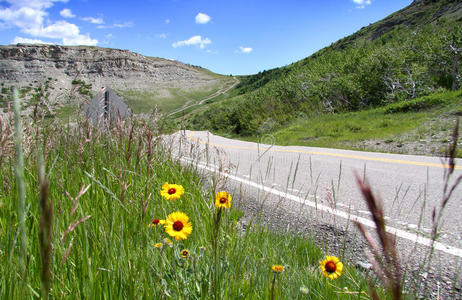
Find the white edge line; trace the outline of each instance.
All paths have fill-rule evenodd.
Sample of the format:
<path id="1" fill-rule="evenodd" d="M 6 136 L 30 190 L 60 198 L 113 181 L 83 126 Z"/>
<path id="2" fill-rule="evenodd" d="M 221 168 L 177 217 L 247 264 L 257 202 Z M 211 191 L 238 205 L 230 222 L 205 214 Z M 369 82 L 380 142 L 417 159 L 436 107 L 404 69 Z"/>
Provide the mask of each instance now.
<path id="1" fill-rule="evenodd" d="M 251 186 L 280 197 L 286 198 L 293 201 L 305 204 L 318 210 L 327 212 L 336 216 L 355 221 L 371 228 L 376 228 L 375 223 L 369 219 L 358 216 L 336 209 L 301 198 L 297 196 L 293 195 L 253 182 L 248 179 L 244 179 L 227 173 L 217 171 L 218 169 L 216 166 L 213 168 L 201 162 L 195 162 L 189 158 L 179 158 L 182 162 L 193 163 L 198 167 L 209 171 L 216 172 L 225 177 L 244 184 Z M 398 237 L 403 238 L 422 245 L 430 247 L 432 244 L 432 240 L 428 238 L 403 230 L 388 226 L 386 226 L 386 231 Z M 440 242 L 435 241 L 433 245 L 435 249 L 462 258 L 462 249 L 444 244 Z"/>

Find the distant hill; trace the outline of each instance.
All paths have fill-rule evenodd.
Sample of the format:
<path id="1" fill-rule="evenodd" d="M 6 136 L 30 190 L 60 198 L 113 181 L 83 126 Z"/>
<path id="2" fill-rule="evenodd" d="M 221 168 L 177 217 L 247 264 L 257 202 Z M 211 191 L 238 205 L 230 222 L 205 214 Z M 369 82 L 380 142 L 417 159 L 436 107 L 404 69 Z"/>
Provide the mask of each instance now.
<path id="1" fill-rule="evenodd" d="M 177 61 L 145 56 L 126 50 L 81 46 L 39 45 L 19 44 L 0 47 L 0 82 L 2 86 L 0 97 L 0 110 L 2 101 L 7 95 L 8 87 L 13 85 L 21 90 L 21 95 L 28 99 L 34 98 L 41 89 L 51 106 L 59 106 L 68 101 L 67 93 L 73 90 L 83 99 L 88 99 L 104 86 L 110 87 L 134 104 L 134 111 L 148 113 L 157 104 L 161 102 L 176 102 L 181 105 L 190 93 L 195 93 L 207 91 L 213 92 L 223 85 L 223 76 L 216 74 L 197 66 L 188 65 Z M 165 104 L 165 110 L 170 107 Z"/>
<path id="2" fill-rule="evenodd" d="M 270 132 L 275 128 L 299 117 L 306 117 L 312 114 L 354 110 L 384 105 L 394 102 L 402 101 L 444 90 L 457 89 L 461 84 L 460 61 L 459 57 L 462 50 L 462 1 L 442 0 L 438 1 L 416 0 L 409 6 L 336 42 L 306 58 L 287 66 L 266 71 L 253 75 L 240 77 L 240 83 L 236 88 L 239 96 L 210 106 L 188 117 L 190 127 L 248 135 Z"/>

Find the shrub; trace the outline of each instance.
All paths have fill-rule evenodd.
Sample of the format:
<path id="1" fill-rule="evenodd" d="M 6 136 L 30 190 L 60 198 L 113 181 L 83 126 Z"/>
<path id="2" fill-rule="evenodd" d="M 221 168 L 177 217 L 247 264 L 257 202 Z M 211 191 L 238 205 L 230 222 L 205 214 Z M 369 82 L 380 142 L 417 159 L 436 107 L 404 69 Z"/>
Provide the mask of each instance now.
<path id="1" fill-rule="evenodd" d="M 417 98 L 411 100 L 393 103 L 384 107 L 384 113 L 392 113 L 407 112 L 414 111 L 414 112 L 428 109 L 438 105 L 446 104 L 452 98 L 461 94 L 460 92 L 458 93 L 447 93 L 435 94 Z"/>

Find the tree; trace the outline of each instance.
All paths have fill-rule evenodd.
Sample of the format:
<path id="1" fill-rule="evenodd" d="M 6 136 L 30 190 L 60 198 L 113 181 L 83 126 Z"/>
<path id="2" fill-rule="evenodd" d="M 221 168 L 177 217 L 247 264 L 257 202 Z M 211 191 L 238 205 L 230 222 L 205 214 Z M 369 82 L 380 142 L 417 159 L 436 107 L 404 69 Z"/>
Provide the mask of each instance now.
<path id="1" fill-rule="evenodd" d="M 448 40 L 448 46 L 450 50 L 453 54 L 452 73 L 452 91 L 454 91 L 458 89 L 460 78 L 458 71 L 458 69 L 460 53 L 462 50 L 462 31 L 460 26 L 455 26 L 451 32 L 450 32 Z"/>

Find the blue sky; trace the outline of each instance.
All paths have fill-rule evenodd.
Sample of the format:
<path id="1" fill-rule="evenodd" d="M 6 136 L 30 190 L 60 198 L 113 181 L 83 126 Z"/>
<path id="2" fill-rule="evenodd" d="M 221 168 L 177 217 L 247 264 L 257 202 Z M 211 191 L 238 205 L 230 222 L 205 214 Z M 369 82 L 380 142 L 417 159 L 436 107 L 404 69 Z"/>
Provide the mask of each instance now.
<path id="1" fill-rule="evenodd" d="M 178 60 L 182 62 L 201 66 L 222 74 L 253 74 L 264 70 L 289 64 L 307 56 L 345 36 L 353 33 L 362 27 L 379 20 L 396 11 L 410 4 L 412 0 L 221 0 L 210 1 L 200 0 L 128 0 L 124 1 L 110 0 L 95 1 L 89 0 L 0 0 L 0 44 L 5 45 L 20 42 L 38 43 L 42 42 L 69 45 L 92 45 L 130 50 L 145 55 Z"/>

